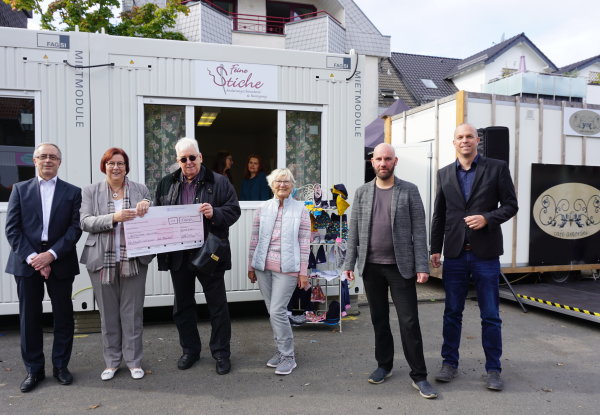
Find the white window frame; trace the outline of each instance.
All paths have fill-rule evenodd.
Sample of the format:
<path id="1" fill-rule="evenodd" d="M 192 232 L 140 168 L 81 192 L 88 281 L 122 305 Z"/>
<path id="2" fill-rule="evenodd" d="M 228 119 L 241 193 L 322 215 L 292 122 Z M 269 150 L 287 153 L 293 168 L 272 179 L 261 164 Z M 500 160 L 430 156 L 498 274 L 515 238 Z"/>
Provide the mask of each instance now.
<path id="1" fill-rule="evenodd" d="M 138 157 L 137 164 L 140 183 L 145 183 L 145 171 L 144 148 L 145 144 L 144 117 L 144 104 L 186 106 L 185 133 L 187 137 L 195 139 L 195 125 L 194 118 L 195 107 L 202 106 L 248 109 L 264 109 L 277 111 L 277 168 L 286 168 L 286 111 L 293 111 L 321 112 L 321 183 L 328 183 L 327 170 L 322 167 L 327 159 L 327 139 L 328 125 L 327 120 L 328 110 L 327 105 L 278 103 L 268 102 L 232 101 L 222 100 L 176 98 L 146 97 L 139 96 L 138 101 Z M 244 208 L 257 208 L 261 202 L 245 201 L 240 201 L 240 206 Z"/>
<path id="2" fill-rule="evenodd" d="M 34 128 L 35 146 L 42 142 L 41 141 L 42 134 L 41 133 L 42 122 L 41 105 L 41 95 L 40 91 L 30 90 L 21 90 L 0 89 L 0 98 L 15 98 L 34 99 Z M 8 202 L 0 202 L 0 212 L 6 212 L 8 208 Z"/>

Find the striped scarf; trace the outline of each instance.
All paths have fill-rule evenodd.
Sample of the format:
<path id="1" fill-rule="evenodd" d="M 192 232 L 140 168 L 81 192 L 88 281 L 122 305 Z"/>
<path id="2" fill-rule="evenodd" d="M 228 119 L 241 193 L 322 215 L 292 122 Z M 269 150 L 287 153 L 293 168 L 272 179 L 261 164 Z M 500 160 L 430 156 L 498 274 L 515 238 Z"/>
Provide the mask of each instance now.
<path id="1" fill-rule="evenodd" d="M 117 272 L 116 265 L 115 236 L 115 227 L 109 233 L 107 246 L 104 255 L 104 263 L 100 275 L 102 285 L 108 285 L 113 284 Z M 132 277 L 138 274 L 138 263 L 137 258 L 128 258 L 125 242 L 124 227 L 121 222 L 120 231 L 120 263 L 119 275 L 124 278 L 127 277 Z M 126 176 L 123 185 L 124 190 L 123 209 L 130 209 L 129 188 L 128 180 Z M 112 198 L 112 193 L 107 182 L 106 187 L 108 198 L 108 210 L 109 214 L 115 213 L 115 207 Z"/>

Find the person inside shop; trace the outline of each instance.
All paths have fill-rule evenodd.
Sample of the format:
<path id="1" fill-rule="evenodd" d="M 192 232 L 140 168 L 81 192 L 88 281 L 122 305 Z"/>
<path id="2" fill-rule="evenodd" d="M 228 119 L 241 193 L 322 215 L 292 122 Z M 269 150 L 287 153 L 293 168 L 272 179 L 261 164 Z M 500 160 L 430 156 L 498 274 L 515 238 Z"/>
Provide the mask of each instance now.
<path id="1" fill-rule="evenodd" d="M 249 254 L 248 277 L 253 284 L 257 281 L 268 311 L 277 351 L 266 363 L 267 367 L 275 368 L 275 374 L 288 376 L 297 366 L 295 358 L 293 333 L 287 313 L 287 306 L 296 287 L 307 289 L 309 284 L 307 271 L 310 245 L 310 219 L 309 214 L 303 203 L 292 198 L 291 194 L 295 183 L 294 177 L 288 168 L 274 170 L 267 178 L 274 195 L 272 199 L 265 202 L 255 212 L 250 240 Z"/>
<path id="2" fill-rule="evenodd" d="M 213 170 L 217 173 L 223 175 L 227 177 L 230 183 L 233 183 L 231 172 L 231 168 L 234 163 L 233 158 L 231 153 L 227 151 L 219 151 L 216 156 L 216 159 L 213 165 Z"/>
<path id="3" fill-rule="evenodd" d="M 274 196 L 268 184 L 263 162 L 262 158 L 256 154 L 251 154 L 248 158 L 244 174 L 244 178 L 241 185 L 240 200 L 249 201 L 263 201 L 269 199 Z"/>
<path id="4" fill-rule="evenodd" d="M 143 312 L 146 276 L 148 265 L 153 259 L 152 255 L 129 258 L 125 238 L 123 223 L 146 214 L 151 204 L 150 193 L 145 185 L 130 180 L 127 176 L 130 170 L 129 157 L 123 149 L 114 147 L 108 149 L 100 159 L 100 170 L 106 177 L 97 183 L 85 187 L 82 192 L 82 203 L 80 211 L 80 222 L 82 230 L 89 233 L 80 260 L 87 267 L 101 318 L 103 353 L 105 367 L 100 376 L 104 382 L 113 378 L 123 360 L 126 364 L 133 379 L 141 379 L 145 373 L 142 368 L 143 346 Z"/>
<path id="5" fill-rule="evenodd" d="M 229 373 L 231 369 L 230 353 L 231 325 L 224 278 L 225 271 L 231 269 L 231 254 L 228 240 L 230 227 L 239 219 L 241 212 L 235 189 L 226 177 L 215 173 L 202 164 L 203 158 L 196 140 L 185 137 L 176 142 L 175 149 L 179 169 L 161 179 L 157 187 L 155 203 L 158 206 L 192 204 L 199 204 L 199 213 L 203 216 L 204 236 L 205 241 L 209 231 L 226 242 L 227 246 L 214 272 L 206 274 L 188 268 L 191 259 L 199 250 L 194 249 L 158 254 L 158 268 L 162 271 L 170 271 L 175 297 L 173 317 L 178 330 L 180 343 L 183 353 L 176 364 L 180 370 L 189 369 L 200 358 L 201 344 L 197 324 L 197 314 L 195 296 L 195 281 L 198 280 L 202 286 L 208 308 L 211 325 L 211 333 L 209 345 L 212 356 L 216 361 L 216 372 L 221 375 Z"/>
<path id="6" fill-rule="evenodd" d="M 431 399 L 437 398 L 437 393 L 428 381 L 418 314 L 416 283 L 427 283 L 429 270 L 425 213 L 418 189 L 414 184 L 400 179 L 393 174 L 398 160 L 391 144 L 382 143 L 375 148 L 371 162 L 376 174 L 376 178 L 360 187 L 356 192 L 350 218 L 346 257 L 343 269 L 348 280 L 353 280 L 355 265 L 363 280 L 375 335 L 375 356 L 378 366 L 368 379 L 368 383 L 379 384 L 392 375 L 394 356 L 394 344 L 389 319 L 389 291 L 396 308 L 404 354 L 409 366 L 412 385 L 424 398 Z"/>

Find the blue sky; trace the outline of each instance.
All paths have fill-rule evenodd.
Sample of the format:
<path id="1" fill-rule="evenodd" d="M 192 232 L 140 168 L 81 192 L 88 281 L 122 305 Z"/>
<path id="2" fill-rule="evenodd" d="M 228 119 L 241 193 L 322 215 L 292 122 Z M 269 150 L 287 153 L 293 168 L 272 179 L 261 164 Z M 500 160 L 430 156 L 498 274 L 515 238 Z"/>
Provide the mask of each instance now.
<path id="1" fill-rule="evenodd" d="M 522 32 L 552 61 L 559 67 L 600 54 L 600 3 L 596 0 L 504 0 L 500 1 L 488 0 L 353 0 L 383 34 L 391 36 L 392 51 L 457 58 L 464 58 L 500 42 L 503 33 L 506 39 Z"/>

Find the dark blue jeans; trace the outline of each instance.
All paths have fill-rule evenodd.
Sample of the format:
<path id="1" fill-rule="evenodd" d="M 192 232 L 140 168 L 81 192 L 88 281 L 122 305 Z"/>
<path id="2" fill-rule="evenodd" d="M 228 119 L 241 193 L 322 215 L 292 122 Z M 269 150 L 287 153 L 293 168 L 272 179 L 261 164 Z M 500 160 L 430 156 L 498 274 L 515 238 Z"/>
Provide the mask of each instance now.
<path id="1" fill-rule="evenodd" d="M 475 285 L 480 312 L 482 329 L 482 344 L 486 358 L 486 371 L 501 371 L 500 357 L 502 353 L 501 322 L 499 314 L 499 285 L 500 267 L 499 258 L 488 260 L 479 258 L 471 251 L 463 251 L 458 258 L 445 258 L 443 266 L 443 280 L 446 296 L 443 323 L 443 340 L 442 351 L 443 363 L 458 368 L 460 342 L 462 325 L 462 317 L 469 284 L 471 279 Z"/>

